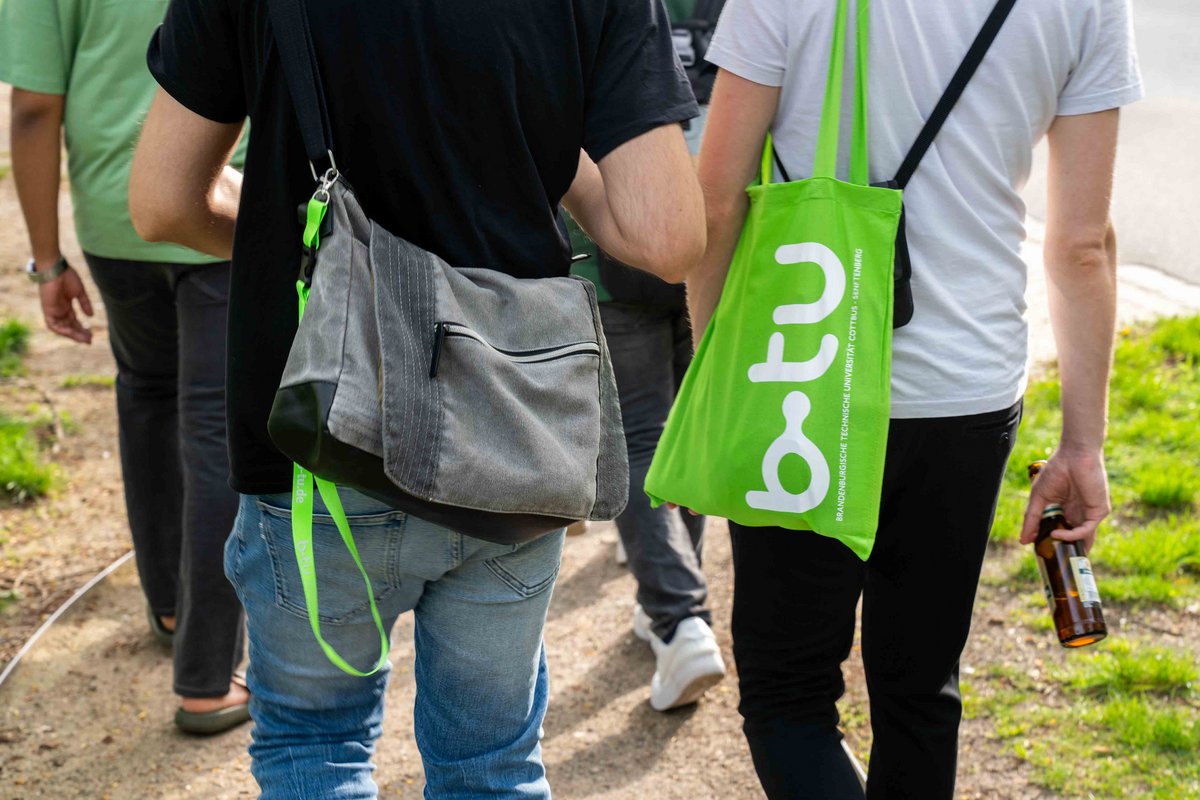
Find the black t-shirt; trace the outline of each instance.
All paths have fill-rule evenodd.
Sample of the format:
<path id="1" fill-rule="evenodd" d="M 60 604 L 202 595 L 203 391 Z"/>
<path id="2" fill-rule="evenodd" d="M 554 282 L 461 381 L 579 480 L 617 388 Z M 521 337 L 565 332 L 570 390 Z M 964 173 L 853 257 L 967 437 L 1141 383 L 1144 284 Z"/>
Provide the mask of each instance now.
<path id="1" fill-rule="evenodd" d="M 669 22 L 659 0 L 308 0 L 307 7 L 331 118 L 336 162 L 372 218 L 387 229 L 461 267 L 488 267 L 524 278 L 567 275 L 570 249 L 555 219 L 557 205 L 573 180 L 581 146 L 597 161 L 627 141 L 655 127 L 689 119 L 699 112 L 673 49 Z M 252 121 L 231 275 L 227 401 L 233 489 L 250 495 L 288 490 L 291 466 L 270 441 L 265 425 L 296 327 L 295 281 L 301 252 L 297 208 L 315 189 L 269 25 L 266 0 L 172 0 L 163 25 L 150 43 L 148 65 L 162 87 L 191 111 L 218 122 Z"/>

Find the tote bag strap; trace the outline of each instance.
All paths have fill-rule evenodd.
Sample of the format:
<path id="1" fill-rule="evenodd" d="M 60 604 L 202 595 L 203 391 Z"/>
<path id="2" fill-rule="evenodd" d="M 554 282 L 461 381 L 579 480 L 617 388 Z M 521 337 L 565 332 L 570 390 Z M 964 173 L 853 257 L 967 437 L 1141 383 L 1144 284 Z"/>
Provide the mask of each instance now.
<path id="1" fill-rule="evenodd" d="M 998 0 L 937 104 L 905 157 L 892 182 L 896 188 L 905 188 L 983 61 L 1018 0 Z M 777 154 L 768 148 L 768 154 L 764 154 L 764 173 L 769 179 L 771 158 L 785 181 L 790 180 L 787 171 Z"/>
<path id="2" fill-rule="evenodd" d="M 817 141 L 812 176 L 836 178 L 839 151 L 846 34 L 849 12 L 849 0 L 838 0 L 827 77 L 826 89 Z M 866 110 L 869 45 L 870 0 L 856 0 L 856 50 L 851 152 L 849 183 L 865 186 L 869 184 L 868 135 Z M 771 182 L 772 162 L 778 163 L 778 157 L 774 152 L 772 137 L 768 134 L 761 165 L 761 183 L 766 186 Z"/>

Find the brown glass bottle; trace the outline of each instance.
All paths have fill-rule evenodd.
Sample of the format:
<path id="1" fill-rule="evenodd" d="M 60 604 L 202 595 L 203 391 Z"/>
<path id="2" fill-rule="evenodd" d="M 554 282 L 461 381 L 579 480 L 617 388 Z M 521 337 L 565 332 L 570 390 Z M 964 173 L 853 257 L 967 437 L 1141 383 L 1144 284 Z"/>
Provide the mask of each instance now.
<path id="1" fill-rule="evenodd" d="M 1049 505 L 1043 512 L 1037 537 L 1034 543 L 1034 552 L 1059 641 L 1063 646 L 1073 648 L 1086 646 L 1104 639 L 1107 634 L 1094 574 L 1080 544 L 1053 539 L 1051 535 L 1054 531 L 1070 528 L 1061 507 L 1057 505 Z M 1031 480 L 1037 476 L 1047 462 L 1039 461 L 1028 466 Z"/>

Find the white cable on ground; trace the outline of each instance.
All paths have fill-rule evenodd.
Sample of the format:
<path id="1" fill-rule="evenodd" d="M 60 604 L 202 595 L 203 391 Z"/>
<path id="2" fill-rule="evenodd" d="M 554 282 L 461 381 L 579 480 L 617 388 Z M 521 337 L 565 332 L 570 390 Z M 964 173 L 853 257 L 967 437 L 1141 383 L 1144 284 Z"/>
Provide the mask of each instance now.
<path id="1" fill-rule="evenodd" d="M 843 738 L 842 746 L 850 761 L 853 769 L 864 791 L 866 790 L 867 778 L 867 773 L 861 762 L 854 753 L 847 742 Z"/>
<path id="2" fill-rule="evenodd" d="M 109 575 L 129 560 L 134 555 L 130 550 L 92 578 L 78 590 L 62 605 L 52 614 L 47 618 L 22 647 L 0 673 L 0 689 L 23 658 L 46 631 L 79 600 Z"/>

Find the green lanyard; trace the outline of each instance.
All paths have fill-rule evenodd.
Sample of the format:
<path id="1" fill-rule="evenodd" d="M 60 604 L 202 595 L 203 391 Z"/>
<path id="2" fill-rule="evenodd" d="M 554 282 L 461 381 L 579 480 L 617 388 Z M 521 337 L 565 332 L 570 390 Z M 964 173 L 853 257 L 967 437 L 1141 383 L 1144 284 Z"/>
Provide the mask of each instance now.
<path id="1" fill-rule="evenodd" d="M 335 484 L 316 476 L 298 464 L 294 464 L 292 499 L 292 528 L 293 542 L 311 628 L 318 643 L 330 661 L 346 673 L 360 677 L 375 675 L 387 662 L 389 643 L 375 599 L 370 579 L 361 560 Z M 381 645 L 379 658 L 370 672 L 362 672 L 350 665 L 321 635 L 318 608 L 318 592 L 312 542 L 313 494 L 313 482 L 365 582 L 372 616 L 379 632 Z M 322 195 L 328 197 L 327 186 L 324 192 L 320 190 L 308 204 L 306 226 L 303 236 L 304 244 L 315 253 L 319 245 L 319 229 L 328 208 L 328 202 L 317 199 Z M 299 318 L 303 318 L 309 294 L 309 286 L 298 280 Z"/>

